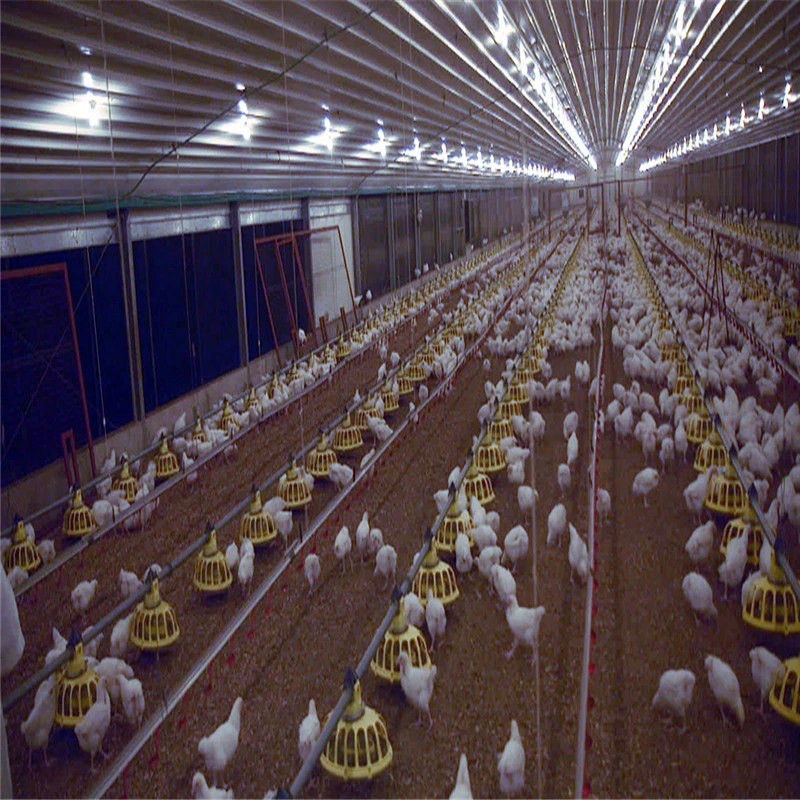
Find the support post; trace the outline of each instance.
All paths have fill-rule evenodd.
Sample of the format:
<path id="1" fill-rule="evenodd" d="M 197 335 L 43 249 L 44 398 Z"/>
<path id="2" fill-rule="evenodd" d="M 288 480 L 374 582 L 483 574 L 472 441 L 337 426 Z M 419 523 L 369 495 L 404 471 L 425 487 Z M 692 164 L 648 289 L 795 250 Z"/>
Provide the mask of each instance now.
<path id="1" fill-rule="evenodd" d="M 387 228 L 388 258 L 389 264 L 390 290 L 394 291 L 397 287 L 396 260 L 394 234 L 394 219 L 393 198 L 391 194 L 386 194 L 385 198 L 387 206 Z"/>
<path id="2" fill-rule="evenodd" d="M 353 268 L 353 278 L 356 288 L 358 294 L 365 294 L 366 289 L 363 284 L 363 278 L 361 266 L 360 249 L 359 207 L 358 199 L 358 195 L 350 197 L 352 228 L 353 256 L 354 263 Z"/>
<path id="3" fill-rule="evenodd" d="M 126 337 L 134 419 L 140 421 L 144 418 L 145 410 L 143 387 L 142 366 L 136 295 L 136 283 L 132 242 L 130 234 L 130 218 L 128 209 L 123 209 L 117 219 L 118 233 L 118 240 L 120 247 L 120 261 L 122 277 L 123 304 L 125 317 Z"/>
<path id="4" fill-rule="evenodd" d="M 441 223 L 441 217 L 439 204 L 441 195 L 440 191 L 434 194 L 434 240 L 436 259 L 436 263 L 443 263 L 442 250 Z"/>
<path id="5" fill-rule="evenodd" d="M 240 216 L 240 205 L 238 201 L 231 201 L 229 209 L 230 220 L 233 240 L 233 257 L 238 339 L 240 365 L 246 366 L 248 383 L 251 381 L 248 336 L 248 329 L 242 243 Z"/>

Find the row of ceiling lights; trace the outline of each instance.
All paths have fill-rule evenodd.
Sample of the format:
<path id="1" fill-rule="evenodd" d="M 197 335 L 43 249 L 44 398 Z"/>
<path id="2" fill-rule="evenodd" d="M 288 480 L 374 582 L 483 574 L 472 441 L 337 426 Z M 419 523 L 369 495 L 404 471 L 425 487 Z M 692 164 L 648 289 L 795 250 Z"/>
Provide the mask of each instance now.
<path id="1" fill-rule="evenodd" d="M 661 154 L 642 163 L 639 168 L 639 172 L 645 172 L 663 164 L 669 160 L 677 159 L 703 146 L 712 144 L 721 138 L 729 136 L 744 129 L 746 125 L 763 121 L 766 116 L 773 113 L 777 113 L 789 108 L 790 104 L 798 99 L 800 95 L 792 93 L 791 77 L 787 76 L 783 92 L 777 106 L 767 107 L 764 95 L 760 96 L 757 108 L 749 117 L 743 102 L 737 120 L 732 121 L 730 113 L 727 114 L 724 122 L 714 123 L 710 133 L 707 126 L 701 135 L 699 130 L 693 135 L 685 136 L 683 141 L 674 145 Z"/>

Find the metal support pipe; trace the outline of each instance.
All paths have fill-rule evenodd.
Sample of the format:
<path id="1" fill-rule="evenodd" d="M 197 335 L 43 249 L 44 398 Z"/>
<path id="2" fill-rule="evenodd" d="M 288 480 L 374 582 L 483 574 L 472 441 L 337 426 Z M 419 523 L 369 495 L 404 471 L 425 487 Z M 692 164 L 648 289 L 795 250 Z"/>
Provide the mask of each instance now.
<path id="1" fill-rule="evenodd" d="M 239 358 L 240 365 L 246 366 L 248 383 L 251 381 L 248 335 L 248 327 L 246 301 L 246 292 L 244 272 L 241 225 L 239 212 L 240 206 L 238 201 L 232 201 L 229 206 L 229 213 L 231 226 L 233 246 L 233 262 L 238 336 Z"/>

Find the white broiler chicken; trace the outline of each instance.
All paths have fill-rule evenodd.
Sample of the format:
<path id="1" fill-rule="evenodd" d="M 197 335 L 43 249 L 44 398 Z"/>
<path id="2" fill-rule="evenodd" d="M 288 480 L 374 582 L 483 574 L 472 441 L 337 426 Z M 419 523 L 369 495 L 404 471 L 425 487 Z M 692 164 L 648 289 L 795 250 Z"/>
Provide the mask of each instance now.
<path id="1" fill-rule="evenodd" d="M 432 716 L 430 710 L 430 705 L 437 669 L 436 665 L 425 667 L 413 667 L 409 655 L 405 652 L 401 652 L 397 659 L 397 664 L 401 673 L 401 684 L 405 697 L 418 711 L 417 719 L 413 725 L 420 725 L 422 720 L 422 714 L 427 713 L 429 720 L 429 728 L 432 727 Z"/>
<path id="2" fill-rule="evenodd" d="M 369 533 L 367 545 L 367 552 L 369 557 L 373 558 L 377 556 L 377 554 L 384 545 L 383 533 L 379 528 L 371 527 Z"/>
<path id="3" fill-rule="evenodd" d="M 705 658 L 705 663 L 709 684 L 718 704 L 725 724 L 728 724 L 724 711 L 726 707 L 733 713 L 742 728 L 745 720 L 745 711 L 741 698 L 739 682 L 737 676 L 728 664 L 715 656 L 710 655 Z"/>
<path id="4" fill-rule="evenodd" d="M 683 493 L 685 502 L 687 509 L 691 514 L 699 517 L 701 513 L 708 483 L 711 477 L 718 472 L 717 467 L 712 467 L 701 474 L 684 489 Z"/>
<path id="5" fill-rule="evenodd" d="M 110 653 L 111 657 L 120 658 L 124 658 L 130 646 L 130 630 L 134 614 L 132 613 L 118 620 L 115 624 L 110 639 Z"/>
<path id="6" fill-rule="evenodd" d="M 532 648 L 531 664 L 535 663 L 538 652 L 538 633 L 542 618 L 545 612 L 545 606 L 531 607 L 523 607 L 519 606 L 516 596 L 512 596 L 506 608 L 506 619 L 514 639 L 511 649 L 503 655 L 508 659 L 513 656 L 520 642 Z"/>
<path id="7" fill-rule="evenodd" d="M 96 579 L 90 581 L 82 581 L 72 590 L 71 597 L 73 607 L 76 613 L 83 614 L 90 606 L 95 596 L 98 580 Z"/>
<path id="8" fill-rule="evenodd" d="M 343 526 L 338 533 L 334 542 L 334 552 L 337 559 L 342 565 L 343 572 L 346 568 L 345 559 L 349 558 L 352 548 L 352 543 L 347 526 Z"/>
<path id="9" fill-rule="evenodd" d="M 696 679 L 694 674 L 690 670 L 681 669 L 677 670 L 667 670 L 660 677 L 658 689 L 652 700 L 652 708 L 669 711 L 673 715 L 680 718 L 682 723 L 681 732 L 686 730 L 686 710 L 691 702 L 694 687 Z"/>
<path id="10" fill-rule="evenodd" d="M 725 587 L 723 599 L 727 599 L 728 588 L 734 588 L 742 582 L 747 562 L 747 535 L 741 534 L 728 542 L 725 555 L 725 560 L 718 568 L 719 576 Z"/>
<path id="11" fill-rule="evenodd" d="M 124 600 L 137 592 L 142 586 L 142 582 L 135 573 L 121 569 L 118 580 L 120 593 Z"/>
<path id="12" fill-rule="evenodd" d="M 516 596 L 517 587 L 515 579 L 509 570 L 499 564 L 492 566 L 490 576 L 490 588 L 494 590 L 503 608 L 506 607 L 512 596 Z"/>
<path id="13" fill-rule="evenodd" d="M 562 495 L 568 491 L 571 485 L 571 474 L 569 466 L 563 463 L 558 466 L 557 475 L 557 481 Z"/>
<path id="14" fill-rule="evenodd" d="M 575 411 L 570 411 L 565 417 L 563 421 L 563 435 L 565 440 L 569 440 L 572 434 L 576 432 L 578 427 L 579 419 L 578 413 Z"/>
<path id="15" fill-rule="evenodd" d="M 425 621 L 425 609 L 417 595 L 413 591 L 405 594 L 402 601 L 404 612 L 408 623 L 418 628 L 422 626 Z"/>
<path id="16" fill-rule="evenodd" d="M 120 702 L 119 678 L 130 679 L 134 677 L 134 673 L 133 668 L 121 659 L 113 657 L 108 657 L 101 660 L 94 668 L 99 677 L 106 677 L 107 681 L 107 689 L 112 703 L 116 705 Z"/>
<path id="17" fill-rule="evenodd" d="M 365 511 L 360 522 L 356 530 L 356 548 L 362 562 L 363 562 L 368 553 L 368 541 L 370 529 L 370 526 L 368 518 L 368 512 Z"/>
<path id="18" fill-rule="evenodd" d="M 321 564 L 318 555 L 309 552 L 304 561 L 304 573 L 309 585 L 309 597 L 312 594 L 321 574 Z"/>
<path id="19" fill-rule="evenodd" d="M 225 557 L 231 572 L 237 569 L 239 558 L 239 551 L 235 542 L 231 542 L 225 550 Z"/>
<path id="20" fill-rule="evenodd" d="M 749 652 L 751 663 L 751 670 L 753 679 L 760 691 L 760 712 L 763 716 L 764 700 L 769 694 L 778 671 L 782 669 L 782 660 L 763 646 L 753 648 Z"/>
<path id="21" fill-rule="evenodd" d="M 656 469 L 648 467 L 640 471 L 633 480 L 632 490 L 634 495 L 643 497 L 645 506 L 648 507 L 647 497 L 652 490 L 658 485 L 659 479 L 659 475 Z"/>
<path id="22" fill-rule="evenodd" d="M 567 513 L 564 504 L 558 504 L 553 508 L 548 516 L 548 528 L 547 545 L 552 546 L 560 543 L 563 536 L 566 532 L 567 528 Z"/>
<path id="23" fill-rule="evenodd" d="M 234 789 L 228 789 L 220 788 L 215 785 L 209 786 L 203 773 L 198 771 L 194 774 L 192 782 L 192 790 L 194 794 L 195 800 L 233 800 L 234 796 Z"/>
<path id="24" fill-rule="evenodd" d="M 498 768 L 500 780 L 500 790 L 505 795 L 517 795 L 524 789 L 525 753 L 518 727 L 516 720 L 512 720 L 510 737 L 503 750 L 498 757 Z"/>
<path id="25" fill-rule="evenodd" d="M 448 799 L 451 800 L 473 800 L 473 796 L 471 790 L 471 785 L 467 757 L 463 752 L 460 756 L 456 784 Z"/>
<path id="26" fill-rule="evenodd" d="M 570 580 L 572 583 L 576 574 L 581 582 L 585 583 L 588 577 L 589 571 L 589 560 L 588 549 L 586 543 L 571 523 L 569 523 L 570 540 L 568 556 L 571 569 Z"/>
<path id="27" fill-rule="evenodd" d="M 457 535 L 455 546 L 456 568 L 460 574 L 465 574 L 472 570 L 473 563 L 473 559 L 471 551 L 471 547 L 469 537 L 462 532 Z"/>
<path id="28" fill-rule="evenodd" d="M 520 485 L 517 490 L 517 497 L 519 509 L 523 515 L 529 514 L 533 510 L 536 498 L 534 491 L 530 486 Z"/>
<path id="29" fill-rule="evenodd" d="M 309 699 L 308 712 L 300 724 L 298 731 L 298 752 L 301 760 L 304 761 L 310 753 L 321 732 L 321 727 L 316 708 L 314 699 Z"/>
<path id="30" fill-rule="evenodd" d="M 227 720 L 210 735 L 201 739 L 198 745 L 198 751 L 204 760 L 207 771 L 211 772 L 216 783 L 219 776 L 233 757 L 238 746 L 241 723 L 241 714 L 243 702 L 242 697 L 237 697 Z"/>
<path id="31" fill-rule="evenodd" d="M 77 724 L 74 729 L 77 739 L 82 750 L 90 754 L 92 774 L 95 772 L 94 761 L 95 756 L 98 752 L 105 757 L 101 747 L 109 726 L 111 718 L 111 702 L 108 690 L 109 679 L 101 675 L 97 688 L 97 698 L 95 702 Z"/>
<path id="32" fill-rule="evenodd" d="M 52 539 L 45 539 L 36 544 L 36 549 L 44 565 L 51 563 L 55 558 L 55 545 Z"/>
<path id="33" fill-rule="evenodd" d="M 431 637 L 431 651 L 432 653 L 435 649 L 437 639 L 441 640 L 445 634 L 446 626 L 446 614 L 444 605 L 439 599 L 435 597 L 432 590 L 428 588 L 427 601 L 425 607 L 425 618 L 427 627 Z"/>
<path id="34" fill-rule="evenodd" d="M 579 453 L 579 445 L 577 437 L 575 433 L 572 433 L 569 438 L 567 448 L 567 463 L 570 467 L 577 461 Z"/>
<path id="35" fill-rule="evenodd" d="M 56 707 L 56 676 L 52 675 L 42 682 L 37 690 L 33 708 L 28 716 L 21 725 L 21 730 L 29 749 L 28 768 L 31 770 L 33 749 L 42 749 L 45 763 L 48 767 L 47 751 L 50 735 L 54 722 Z"/>
<path id="36" fill-rule="evenodd" d="M 713 519 L 709 521 L 695 528 L 685 545 L 685 550 L 689 556 L 692 562 L 696 564 L 706 562 L 710 555 L 713 546 L 716 529 Z"/>
<path id="37" fill-rule="evenodd" d="M 713 602 L 713 590 L 707 580 L 697 572 L 691 572 L 686 575 L 681 583 L 684 596 L 694 612 L 695 618 L 698 624 L 704 619 L 717 618 L 717 610 Z"/>
<path id="38" fill-rule="evenodd" d="M 499 564 L 502 556 L 502 549 L 496 546 L 489 546 L 481 551 L 475 563 L 479 571 L 487 580 L 491 580 L 491 571 L 492 567 Z"/>
<path id="39" fill-rule="evenodd" d="M 517 564 L 527 555 L 529 543 L 529 538 L 527 533 L 523 526 L 517 525 L 509 531 L 504 540 L 504 551 L 500 562 L 503 563 L 507 560 L 512 563 L 512 571 L 516 572 Z"/>
<path id="40" fill-rule="evenodd" d="M 609 492 L 600 486 L 597 491 L 597 510 L 599 521 L 601 525 L 606 521 L 611 511 L 611 500 Z"/>
<path id="41" fill-rule="evenodd" d="M 383 589 L 385 589 L 389 586 L 390 582 L 394 582 L 395 578 L 397 561 L 397 554 L 395 549 L 392 545 L 386 544 L 381 547 L 376 556 L 376 565 L 373 574 L 375 576 L 382 576 L 384 580 Z"/>
<path id="42" fill-rule="evenodd" d="M 245 590 L 249 593 L 254 573 L 254 556 L 248 555 L 240 556 L 237 569 L 237 574 L 238 582 L 241 586 L 243 590 Z"/>
<path id="43" fill-rule="evenodd" d="M 139 727 L 143 719 L 145 707 L 145 701 L 141 681 L 135 678 L 127 679 L 123 676 L 118 677 L 120 700 L 125 718 L 129 724 Z"/>
<path id="44" fill-rule="evenodd" d="M 472 529 L 471 533 L 479 552 L 483 552 L 487 548 L 496 546 L 497 540 L 497 536 L 493 529 L 487 524 L 480 524 Z"/>

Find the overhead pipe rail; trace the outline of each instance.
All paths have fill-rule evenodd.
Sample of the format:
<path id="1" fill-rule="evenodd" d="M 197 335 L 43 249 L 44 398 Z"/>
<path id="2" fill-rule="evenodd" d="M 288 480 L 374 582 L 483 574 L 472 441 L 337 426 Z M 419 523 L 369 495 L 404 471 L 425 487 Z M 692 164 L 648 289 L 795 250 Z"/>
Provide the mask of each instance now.
<path id="1" fill-rule="evenodd" d="M 478 254 L 473 253 L 454 260 L 442 272 L 432 273 L 410 282 L 403 289 L 402 294 L 405 296 L 419 290 L 438 277 L 446 285 L 445 276 Z M 263 381 L 252 385 L 253 389 L 257 390 L 266 385 L 275 377 L 285 374 L 296 364 L 302 364 L 332 346 L 343 337 L 351 336 L 353 331 L 342 332 L 337 338 L 314 348 L 301 358 L 294 361 L 272 373 Z M 46 505 L 22 519 L 23 523 L 31 523 L 40 517 L 59 508 L 68 502 L 71 495 L 68 493 L 60 498 Z M 92 489 L 102 482 L 117 475 L 122 468 L 119 463 L 110 472 L 99 475 L 82 485 L 83 491 Z M 129 457 L 130 463 L 143 459 L 155 452 L 160 445 L 158 441 Z M 390 315 L 399 301 L 396 294 L 390 302 L 380 306 L 376 313 L 382 315 Z M 337 365 L 330 372 L 337 370 L 356 356 L 365 352 L 376 344 L 372 342 Z M 195 425 L 195 420 L 167 437 L 182 436 L 191 431 Z M 235 403 L 247 397 L 251 387 L 248 387 L 239 393 L 231 396 L 231 403 Z M 212 409 L 197 418 L 203 422 L 217 414 L 220 409 Z M 0 537 L 12 536 L 15 528 L 13 524 L 0 531 Z M 267 420 L 283 409 L 285 404 L 272 410 L 268 416 L 261 420 L 256 425 Z M 325 380 L 328 376 L 324 376 L 308 389 L 314 389 Z M 231 441 L 227 441 L 211 452 L 216 454 Z M 417 313 L 422 313 L 429 304 L 429 299 Z M 392 327 L 392 331 L 407 320 L 401 320 Z M 365 320 L 361 320 L 354 330 L 364 325 Z"/>
<path id="2" fill-rule="evenodd" d="M 198 552 L 208 541 L 211 529 L 220 529 L 231 522 L 248 507 L 253 493 L 252 489 L 244 499 L 238 503 L 215 524 L 211 524 L 201 536 L 183 550 L 176 559 L 166 565 L 158 577 L 160 584 L 167 578 L 190 557 Z M 67 647 L 65 652 L 28 678 L 3 699 L 2 707 L 5 712 L 12 707 L 25 695 L 67 662 L 72 654 L 72 648 Z M 81 638 L 84 643 L 88 643 L 135 606 L 148 592 L 152 583 L 152 577 L 136 593 L 120 604 L 99 621 L 85 630 Z M 358 402 L 345 407 L 344 412 L 336 417 L 328 428 L 333 429 L 364 403 L 366 399 L 389 380 L 396 376 L 406 365 L 402 364 L 393 369 L 384 379 L 376 381 L 374 385 L 365 391 L 364 397 Z M 277 483 L 292 463 L 291 457 L 260 486 L 256 488 L 263 493 L 272 485 Z M 314 448 L 319 440 L 318 436 L 294 455 L 299 461 Z M 416 357 L 427 343 L 422 342 L 406 360 L 406 363 Z M 389 442 L 394 441 L 394 437 L 390 437 Z M 564 238 L 565 231 L 558 243 Z M 512 268 L 510 261 L 507 269 Z M 466 315 L 467 309 L 461 315 Z"/>
<path id="3" fill-rule="evenodd" d="M 294 559 L 325 525 L 332 514 L 371 472 L 376 464 L 412 421 L 408 416 L 395 430 L 391 437 L 377 449 L 374 457 L 354 478 L 353 482 L 334 497 L 309 528 L 304 536 L 301 529 L 300 535 L 283 555 L 276 566 L 216 639 L 179 685 L 164 701 L 161 709 L 144 723 L 95 785 L 90 790 L 87 796 L 91 798 L 101 798 L 124 771 L 126 767 L 181 701 L 186 692 L 200 677 L 222 651 L 227 643 L 269 593 L 272 588 Z M 457 372 L 479 348 L 494 326 L 492 322 L 460 358 L 455 371 L 443 379 L 440 384 L 420 406 L 416 411 L 421 412 L 437 399 Z M 495 321 L 503 314 L 520 290 L 516 289 L 495 315 Z M 539 266 L 544 264 L 566 235 L 566 229 Z M 234 509 L 219 524 L 220 528 L 237 515 Z M 422 559 L 430 546 L 430 539 L 423 546 Z M 361 670 L 358 674 L 362 676 L 369 662 L 370 654 Z M 459 487 L 467 471 L 463 471 L 458 483 Z M 238 508 L 242 511 L 246 504 L 239 504 Z M 312 770 L 319 755 L 311 763 Z M 376 649 L 381 640 L 377 638 Z"/>
<path id="4" fill-rule="evenodd" d="M 692 278 L 708 299 L 710 304 L 717 309 L 718 313 L 730 323 L 737 331 L 743 337 L 752 345 L 759 348 L 774 369 L 793 380 L 796 385 L 800 388 L 800 376 L 786 360 L 776 354 L 772 348 L 734 312 L 723 305 L 708 289 L 692 268 L 666 243 L 638 213 L 634 212 L 641 223 L 660 245 Z"/>
<path id="5" fill-rule="evenodd" d="M 784 553 L 778 538 L 759 504 L 755 485 L 747 482 L 745 473 L 738 460 L 738 448 L 735 438 L 729 435 L 722 424 L 722 420 L 710 400 L 711 392 L 701 381 L 699 373 L 695 367 L 693 371 L 694 379 L 701 391 L 704 403 L 711 417 L 715 429 L 722 440 L 739 480 L 747 490 L 748 498 L 766 537 L 773 549 L 779 565 L 784 572 L 796 597 L 800 598 L 800 585 Z M 628 234 L 633 245 L 637 263 L 650 288 L 655 305 L 662 309 L 670 323 L 673 332 L 687 362 L 694 366 L 696 359 L 685 341 L 671 311 L 664 300 L 661 292 L 642 254 L 636 239 L 629 229 Z"/>
<path id="6" fill-rule="evenodd" d="M 257 427 L 284 412 L 295 402 L 300 400 L 315 390 L 334 373 L 375 345 L 374 341 L 335 366 L 328 375 L 324 375 L 313 384 L 273 408 L 268 415 L 254 423 L 246 426 L 227 438 L 203 457 L 195 460 L 188 470 L 182 471 L 158 486 L 144 498 L 116 516 L 109 524 L 82 538 L 73 545 L 61 551 L 52 562 L 39 568 L 14 592 L 17 597 L 25 593 L 63 564 L 80 553 L 140 511 L 167 491 L 183 481 L 186 477 L 217 456 L 226 447 L 238 441 Z M 457 283 L 460 285 L 473 278 L 480 265 L 475 258 L 475 263 L 470 271 Z M 27 520 L 32 519 L 62 504 L 69 496 L 41 510 Z M 90 484 L 86 488 L 110 477 L 113 472 L 103 476 Z M 432 301 L 427 300 L 417 313 L 422 314 Z M 153 451 L 157 444 L 144 451 L 140 456 Z M 497 250 L 488 257 L 493 258 L 497 257 Z M 246 392 L 235 398 L 240 399 L 245 396 Z M 322 345 L 315 353 L 329 345 Z M 189 425 L 182 432 L 189 430 L 193 426 Z M 288 365 L 283 372 L 287 371 L 293 365 Z M 219 413 L 215 411 L 206 416 Z M 8 528 L 6 533 L 10 533 L 12 529 Z"/>
<path id="7" fill-rule="evenodd" d="M 449 502 L 437 516 L 432 527 L 425 532 L 422 547 L 417 553 L 405 578 L 392 594 L 392 600 L 382 621 L 378 627 L 356 668 L 346 670 L 342 694 L 327 719 L 312 749 L 294 779 L 288 791 L 282 790 L 278 796 L 287 797 L 299 797 L 320 757 L 352 697 L 355 680 L 362 678 L 393 620 L 403 596 L 408 593 L 415 577 L 447 513 L 448 506 L 456 497 L 474 457 L 474 453 L 471 448 L 457 481 L 449 487 Z M 539 319 L 544 318 L 565 274 L 570 267 L 574 256 L 582 240 L 580 236 Z M 516 291 L 511 294 L 496 318 L 500 317 L 523 288 L 522 281 Z M 532 280 L 563 238 L 563 233 L 561 238 L 551 250 L 549 255 L 528 279 L 527 284 Z M 481 435 L 490 424 L 488 419 L 481 427 Z M 488 326 L 483 336 L 487 335 L 492 326 Z M 520 357 L 516 356 L 514 370 Z M 470 350 L 477 346 L 477 341 Z"/>

